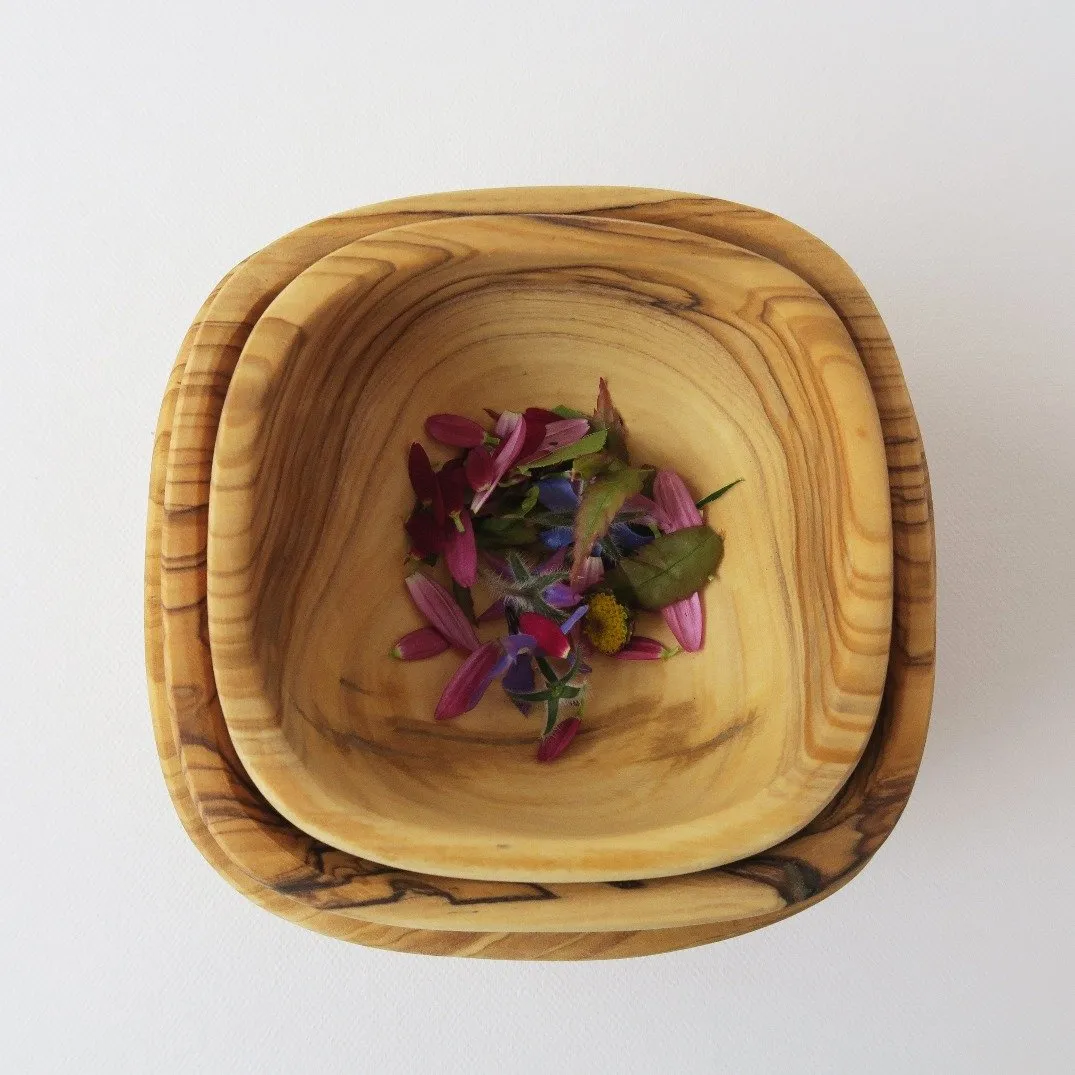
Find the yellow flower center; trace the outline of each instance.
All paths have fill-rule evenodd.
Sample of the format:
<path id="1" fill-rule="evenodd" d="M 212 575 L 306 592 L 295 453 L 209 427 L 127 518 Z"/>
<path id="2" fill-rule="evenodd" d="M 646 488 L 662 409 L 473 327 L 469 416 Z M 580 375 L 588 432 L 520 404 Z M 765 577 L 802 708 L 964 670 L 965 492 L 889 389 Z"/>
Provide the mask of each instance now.
<path id="1" fill-rule="evenodd" d="M 582 622 L 583 632 L 597 651 L 611 655 L 620 651 L 628 642 L 631 632 L 631 620 L 629 610 L 621 605 L 611 593 L 599 593 L 592 596 L 589 602 L 589 609 Z"/>

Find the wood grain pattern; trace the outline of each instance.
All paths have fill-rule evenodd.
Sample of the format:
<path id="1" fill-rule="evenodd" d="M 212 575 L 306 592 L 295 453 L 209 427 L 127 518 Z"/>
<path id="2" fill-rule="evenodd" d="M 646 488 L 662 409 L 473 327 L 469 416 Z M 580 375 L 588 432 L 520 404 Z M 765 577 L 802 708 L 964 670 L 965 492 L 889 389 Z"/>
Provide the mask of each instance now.
<path id="1" fill-rule="evenodd" d="M 163 573 L 173 645 L 169 714 L 184 766 L 184 776 L 203 836 L 208 833 L 240 873 L 256 880 L 258 893 L 273 889 L 291 895 L 298 918 L 314 907 L 316 928 L 336 933 L 331 908 L 360 919 L 388 909 L 404 921 L 417 906 L 420 917 L 459 929 L 491 905 L 520 925 L 510 911 L 557 906 L 565 899 L 552 889 L 512 902 L 493 903 L 443 888 L 336 854 L 282 821 L 256 794 L 235 761 L 218 711 L 204 629 L 204 547 L 209 470 L 220 408 L 238 351 L 260 313 L 289 280 L 324 254 L 359 237 L 405 222 L 470 212 L 581 212 L 664 223 L 731 241 L 787 264 L 815 287 L 840 314 L 859 350 L 876 396 L 886 441 L 894 523 L 895 629 L 884 702 L 866 754 L 836 801 L 802 833 L 767 854 L 702 876 L 749 879 L 769 893 L 777 909 L 755 907 L 683 944 L 733 935 L 778 919 L 824 897 L 861 869 L 894 825 L 910 791 L 924 742 L 932 693 L 935 590 L 932 512 L 922 446 L 899 366 L 879 317 L 855 276 L 832 251 L 800 229 L 765 212 L 718 200 L 631 189 L 555 189 L 481 192 L 416 199 L 370 207 L 308 226 L 249 259 L 199 318 L 180 393 L 183 403 L 169 453 L 169 510 L 163 514 Z M 574 951 L 551 938 L 533 936 L 514 952 L 536 958 Z M 673 946 L 671 939 L 641 933 L 635 952 Z M 596 942 L 605 954 L 624 953 L 622 931 Z M 644 883 L 610 892 L 628 898 L 659 885 Z M 460 952 L 471 943 L 460 937 Z"/>
<path id="2" fill-rule="evenodd" d="M 531 883 L 635 880 L 691 873 L 766 850 L 807 824 L 832 797 L 862 754 L 879 705 L 889 650 L 892 548 L 884 448 L 874 400 L 853 344 L 838 317 L 816 292 L 786 268 L 736 246 L 664 227 L 589 217 L 485 216 L 409 225 L 357 241 L 317 261 L 282 291 L 254 326 L 230 383 L 215 447 L 208 554 L 208 609 L 213 664 L 226 723 L 244 767 L 266 798 L 296 826 L 335 847 L 391 865 L 451 877 Z M 700 491 L 743 477 L 737 496 L 710 512 L 731 534 L 722 582 L 705 591 L 715 642 L 700 654 L 647 666 L 598 661 L 583 735 L 554 767 L 534 765 L 535 735 L 498 691 L 459 723 L 435 724 L 430 712 L 457 656 L 407 667 L 387 657 L 394 639 L 420 624 L 401 586 L 402 524 L 412 500 L 403 460 L 427 412 L 472 410 L 480 398 L 500 410 L 556 401 L 586 407 L 602 374 L 610 374 L 639 458 L 681 470 Z"/>
<path id="3" fill-rule="evenodd" d="M 151 470 L 146 545 L 145 594 L 145 633 L 147 674 L 155 740 L 166 786 L 184 830 L 207 861 L 230 885 L 255 904 L 280 917 L 326 936 L 371 947 L 426 954 L 465 956 L 475 958 L 564 960 L 625 958 L 678 949 L 723 939 L 743 931 L 736 923 L 647 931 L 544 933 L 540 934 L 408 929 L 368 922 L 330 911 L 317 910 L 255 881 L 226 855 L 208 829 L 192 801 L 181 764 L 174 726 L 169 710 L 164 672 L 164 640 L 160 598 L 161 566 L 161 532 L 166 468 L 176 399 L 182 379 L 192 332 L 181 348 L 178 359 L 169 378 L 156 429 Z M 772 916 L 759 916 L 749 928 L 761 928 Z M 215 290 L 203 308 L 203 315 L 215 294 Z"/>

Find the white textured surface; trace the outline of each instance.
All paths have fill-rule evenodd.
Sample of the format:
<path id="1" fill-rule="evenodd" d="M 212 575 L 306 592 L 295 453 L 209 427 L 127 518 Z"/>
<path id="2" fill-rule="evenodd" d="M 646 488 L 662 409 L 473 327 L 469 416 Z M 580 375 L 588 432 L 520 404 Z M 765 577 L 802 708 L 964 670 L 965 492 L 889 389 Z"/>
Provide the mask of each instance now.
<path id="1" fill-rule="evenodd" d="M 1075 396 L 1072 9 L 1068 2 L 707 4 L 539 4 L 348 4 L 6 4 L 0 34 L 0 301 L 4 334 L 0 363 L 0 663 L 0 816 L 4 817 L 0 999 L 0 1066 L 11 1072 L 280 1072 L 1071 1072 L 1071 1012 L 1075 708 Z M 409 193 L 506 184 L 604 182 L 664 186 L 729 197 L 780 212 L 824 238 L 858 270 L 888 322 L 913 392 L 932 464 L 942 578 L 939 679 L 932 731 L 918 785 L 901 824 L 862 877 L 815 910 L 734 942 L 648 960 L 590 965 L 532 965 L 430 960 L 344 946 L 274 919 L 230 891 L 203 862 L 174 819 L 155 761 L 142 672 L 141 582 L 144 498 L 153 423 L 174 349 L 207 290 L 234 262 L 295 225 L 342 208 Z"/>

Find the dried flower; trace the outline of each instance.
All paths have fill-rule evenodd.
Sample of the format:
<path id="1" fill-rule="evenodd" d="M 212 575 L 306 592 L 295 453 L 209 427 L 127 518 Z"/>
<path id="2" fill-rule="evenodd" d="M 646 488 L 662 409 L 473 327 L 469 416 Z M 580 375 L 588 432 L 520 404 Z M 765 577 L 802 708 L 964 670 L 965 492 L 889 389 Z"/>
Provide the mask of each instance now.
<path id="1" fill-rule="evenodd" d="M 593 415 L 565 407 L 487 412 L 495 424 L 493 431 L 466 416 L 444 413 L 430 415 L 424 426 L 429 437 L 460 451 L 436 470 L 420 443 L 411 445 L 407 468 L 417 502 L 405 526 L 412 556 L 433 567 L 442 554 L 453 583 L 451 593 L 422 570 L 408 575 L 407 590 L 429 623 L 401 638 L 391 652 L 400 660 L 420 660 L 456 647 L 467 655 L 446 684 L 434 714 L 437 720 L 453 719 L 475 707 L 498 677 L 507 698 L 525 715 L 540 705 L 545 719 L 536 757 L 543 762 L 562 756 L 579 731 L 592 653 L 603 653 L 625 661 L 653 661 L 700 648 L 704 637 L 703 603 L 698 589 L 714 576 L 723 554 L 723 537 L 703 524 L 700 508 L 736 484 L 723 487 L 696 504 L 678 473 L 630 464 L 625 424 L 602 378 Z M 679 645 L 670 648 L 655 638 L 633 634 L 636 614 L 659 609 Z M 508 632 L 496 641 L 480 642 L 474 624 L 504 621 Z M 473 589 L 480 581 L 491 598 L 484 612 L 475 619 Z M 568 706 L 577 708 L 570 718 L 561 715 Z"/>
<path id="2" fill-rule="evenodd" d="M 630 611 L 610 593 L 597 593 L 590 598 L 588 611 L 583 621 L 583 632 L 596 650 L 609 655 L 617 654 L 627 643 L 630 638 L 632 629 L 632 619 Z"/>

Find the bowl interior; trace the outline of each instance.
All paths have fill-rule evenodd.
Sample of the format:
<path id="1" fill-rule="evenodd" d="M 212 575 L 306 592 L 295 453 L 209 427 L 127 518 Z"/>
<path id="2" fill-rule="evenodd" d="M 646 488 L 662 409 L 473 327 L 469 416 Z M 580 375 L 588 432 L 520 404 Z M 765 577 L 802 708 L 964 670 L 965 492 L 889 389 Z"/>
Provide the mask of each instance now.
<path id="1" fill-rule="evenodd" d="M 666 875 L 723 863 L 771 846 L 802 826 L 831 798 L 859 757 L 877 712 L 887 662 L 891 608 L 891 537 L 883 446 L 874 404 L 857 354 L 838 317 L 814 291 L 785 268 L 733 246 L 654 226 L 570 218 L 474 218 L 417 225 L 356 242 L 306 271 L 280 295 L 253 330 L 229 390 L 214 461 L 209 554 L 212 655 L 226 717 L 239 754 L 263 793 L 294 823 L 333 845 L 392 864 L 460 877 L 581 881 Z M 599 376 L 607 376 L 629 427 L 633 459 L 677 468 L 699 495 L 739 477 L 745 481 L 707 513 L 727 538 L 720 578 L 705 591 L 709 637 L 702 653 L 659 663 L 596 662 L 582 735 L 552 767 L 533 763 L 537 718 L 526 721 L 495 691 L 475 711 L 448 725 L 433 723 L 432 708 L 458 656 L 403 665 L 386 657 L 395 639 L 420 623 L 402 585 L 405 544 L 401 525 L 412 505 L 404 457 L 428 413 L 564 404 L 590 409 Z M 639 629 L 663 632 L 657 616 Z"/>

